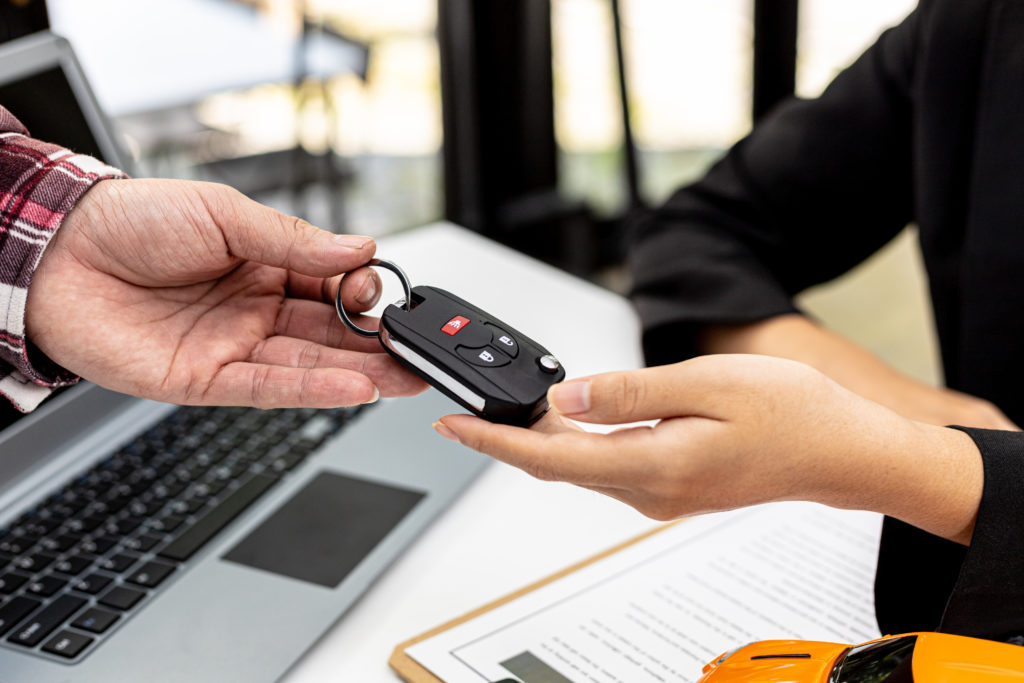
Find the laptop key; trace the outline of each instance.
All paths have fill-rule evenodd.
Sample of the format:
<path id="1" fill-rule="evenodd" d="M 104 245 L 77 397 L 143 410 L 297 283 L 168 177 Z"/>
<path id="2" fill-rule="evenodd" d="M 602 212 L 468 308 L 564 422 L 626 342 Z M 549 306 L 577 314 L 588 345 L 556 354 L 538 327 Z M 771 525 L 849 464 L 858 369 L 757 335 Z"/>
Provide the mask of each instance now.
<path id="1" fill-rule="evenodd" d="M 73 614 L 86 604 L 86 600 L 70 595 L 62 595 L 17 629 L 13 633 L 7 640 L 12 643 L 30 647 L 37 645 L 42 639 Z"/>
<path id="2" fill-rule="evenodd" d="M 65 574 L 73 576 L 78 575 L 92 564 L 93 558 L 87 557 L 80 555 L 72 555 L 57 561 L 53 566 L 53 570 Z"/>
<path id="3" fill-rule="evenodd" d="M 122 542 L 122 546 L 127 549 L 142 552 L 148 551 L 161 541 L 159 537 L 149 534 L 145 534 L 138 537 L 127 539 Z"/>
<path id="4" fill-rule="evenodd" d="M 109 520 L 104 527 L 107 533 L 113 536 L 123 536 L 131 533 L 141 525 L 141 521 L 133 518 L 125 518 L 127 519 Z"/>
<path id="5" fill-rule="evenodd" d="M 10 536 L 0 542 L 0 552 L 10 555 L 18 555 L 25 552 L 35 544 L 36 539 L 32 538 L 28 538 L 21 536 Z"/>
<path id="6" fill-rule="evenodd" d="M 0 576 L 0 594 L 8 594 L 13 592 L 16 590 L 27 581 L 29 577 L 13 573 L 6 573 Z"/>
<path id="7" fill-rule="evenodd" d="M 227 482 L 217 479 L 206 482 L 204 485 L 210 496 L 216 496 L 224 490 L 227 486 Z"/>
<path id="8" fill-rule="evenodd" d="M 157 512 L 163 506 L 162 502 L 135 500 L 128 506 L 129 515 L 134 518 L 146 518 Z"/>
<path id="9" fill-rule="evenodd" d="M 101 525 L 105 521 L 106 517 L 100 516 L 87 516 L 87 517 L 72 519 L 67 522 L 66 527 L 69 531 L 76 533 L 87 533 L 91 532 Z"/>
<path id="10" fill-rule="evenodd" d="M 51 518 L 45 519 L 38 519 L 26 525 L 25 528 L 26 534 L 33 536 L 40 537 L 47 535 L 56 529 L 61 526 L 62 520 Z"/>
<path id="11" fill-rule="evenodd" d="M 163 557 L 178 561 L 184 561 L 190 557 L 247 508 L 279 480 L 275 477 L 264 474 L 258 474 L 234 491 L 197 522 L 186 530 L 157 554 Z"/>
<path id="12" fill-rule="evenodd" d="M 0 637 L 8 631 L 15 625 L 41 605 L 41 601 L 28 598 L 21 596 L 17 596 L 0 606 Z"/>
<path id="13" fill-rule="evenodd" d="M 169 533 L 174 531 L 184 522 L 183 518 L 171 515 L 159 520 L 152 520 L 149 525 L 152 530 Z"/>
<path id="14" fill-rule="evenodd" d="M 28 572 L 38 572 L 50 565 L 56 558 L 55 556 L 43 553 L 35 553 L 35 554 L 24 556 L 15 561 L 16 566 Z"/>
<path id="15" fill-rule="evenodd" d="M 274 471 L 281 472 L 290 470 L 293 468 L 304 459 L 302 455 L 294 453 L 288 453 L 290 454 L 280 456 L 273 461 L 270 466 Z"/>
<path id="16" fill-rule="evenodd" d="M 170 509 L 175 513 L 181 515 L 188 515 L 196 512 L 206 505 L 206 500 L 202 499 L 191 499 L 189 500 L 178 500 L 171 504 Z"/>
<path id="17" fill-rule="evenodd" d="M 122 586 L 118 586 L 113 588 L 98 600 L 99 604 L 115 608 L 123 611 L 131 608 L 147 595 L 146 591 L 137 590 Z"/>
<path id="18" fill-rule="evenodd" d="M 42 651 L 70 658 L 73 658 L 92 643 L 94 639 L 84 635 L 65 630 L 60 632 L 56 635 L 42 647 Z"/>
<path id="19" fill-rule="evenodd" d="M 104 554 L 118 542 L 117 539 L 106 536 L 100 536 L 95 538 L 91 538 L 80 545 L 78 549 L 82 552 L 98 555 Z"/>
<path id="20" fill-rule="evenodd" d="M 120 618 L 120 614 L 98 608 L 90 608 L 84 612 L 69 625 L 73 627 L 99 634 L 104 632 L 114 623 Z"/>
<path id="21" fill-rule="evenodd" d="M 54 537 L 45 538 L 40 541 L 40 545 L 47 550 L 51 552 L 65 552 L 76 544 L 81 540 L 81 536 L 70 534 L 64 534 Z"/>
<path id="22" fill-rule="evenodd" d="M 136 556 L 119 553 L 102 560 L 98 563 L 99 568 L 116 573 L 121 573 L 133 565 L 140 558 Z"/>
<path id="23" fill-rule="evenodd" d="M 67 584 L 67 580 L 50 575 L 42 577 L 35 581 L 29 583 L 26 589 L 26 593 L 43 597 L 49 597 L 55 594 Z"/>
<path id="24" fill-rule="evenodd" d="M 71 587 L 75 590 L 94 595 L 98 593 L 111 583 L 112 577 L 97 573 L 93 573 L 73 583 Z"/>
<path id="25" fill-rule="evenodd" d="M 129 582 L 147 588 L 154 588 L 159 584 L 176 569 L 176 566 L 162 562 L 152 561 L 144 564 L 125 580 Z"/>

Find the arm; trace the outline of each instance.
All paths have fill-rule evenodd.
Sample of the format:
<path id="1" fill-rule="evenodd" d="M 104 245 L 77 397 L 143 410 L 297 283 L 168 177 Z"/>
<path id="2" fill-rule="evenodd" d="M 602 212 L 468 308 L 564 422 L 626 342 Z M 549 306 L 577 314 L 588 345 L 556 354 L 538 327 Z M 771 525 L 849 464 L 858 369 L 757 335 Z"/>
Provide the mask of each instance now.
<path id="1" fill-rule="evenodd" d="M 920 630 L 936 630 L 998 640 L 1019 639 L 1024 635 L 1024 508 L 1020 491 L 1024 475 L 1024 433 L 961 428 L 974 441 L 980 453 L 983 466 L 984 487 L 969 548 L 958 547 L 893 519 L 886 519 L 883 528 L 875 586 L 877 619 L 883 632 L 892 633 Z"/>
<path id="2" fill-rule="evenodd" d="M 936 425 L 961 424 L 992 429 L 1015 430 L 1020 429 L 990 402 L 950 389 L 933 387 L 897 371 L 868 350 L 798 314 L 787 314 L 744 325 L 712 325 L 703 329 L 698 337 L 697 348 L 701 353 L 743 353 L 767 355 L 801 361 L 815 368 L 848 389 L 914 420 Z"/>
<path id="3" fill-rule="evenodd" d="M 56 363 L 107 388 L 167 402 L 202 405 L 249 405 L 259 407 L 330 407 L 375 401 L 377 397 L 416 394 L 426 386 L 385 354 L 377 341 L 350 334 L 339 321 L 333 304 L 341 273 L 360 269 L 374 256 L 375 244 L 369 237 L 334 235 L 252 201 L 225 185 L 156 179 L 152 180 L 108 180 L 96 185 L 75 206 L 42 257 L 28 293 L 26 326 L 29 337 Z M 375 275 L 365 268 L 345 280 L 341 298 L 350 311 L 365 310 L 374 304 L 381 292 Z"/>
<path id="4" fill-rule="evenodd" d="M 911 421 L 845 389 L 806 365 L 769 357 L 717 355 L 645 370 L 609 373 L 554 386 L 548 396 L 554 409 L 533 431 L 492 424 L 467 416 L 445 416 L 438 425 L 442 434 L 545 479 L 570 481 L 607 494 L 659 520 L 780 500 L 807 500 L 842 508 L 871 510 L 895 517 L 935 535 L 961 543 L 970 542 L 982 489 L 982 467 L 977 448 L 964 432 Z M 591 434 L 572 427 L 563 417 L 606 425 L 658 419 L 656 426 L 627 428 L 608 434 Z"/>
<path id="5" fill-rule="evenodd" d="M 66 216 L 87 191 L 103 179 L 124 177 L 123 173 L 86 156 L 78 155 L 54 145 L 31 139 L 22 125 L 5 109 L 0 107 L 0 192 L 0 221 L 4 239 L 0 240 L 0 326 L 0 392 L 22 411 L 32 410 L 55 389 L 77 381 L 75 375 L 42 356 L 25 336 L 25 306 L 28 290 L 42 254 Z"/>
<path id="6" fill-rule="evenodd" d="M 718 355 L 640 371 L 615 372 L 556 385 L 548 394 L 553 410 L 531 430 L 495 425 L 464 415 L 445 416 L 434 426 L 441 434 L 547 480 L 567 481 L 604 493 L 660 520 L 780 500 L 808 500 L 837 507 L 871 510 L 886 514 L 876 582 L 876 610 L 884 633 L 935 630 L 999 639 L 1024 633 L 1024 499 L 1019 493 L 1024 476 L 1024 434 L 965 428 L 945 428 L 908 420 L 847 390 L 806 365 L 768 357 Z M 563 417 L 603 424 L 657 419 L 655 426 L 629 427 L 607 434 L 582 432 Z"/>
<path id="7" fill-rule="evenodd" d="M 956 392 L 930 387 L 896 371 L 870 352 L 800 316 L 791 298 L 800 290 L 838 276 L 881 247 L 914 218 L 912 153 L 915 70 L 919 25 L 930 11 L 925 7 L 888 32 L 815 101 L 790 99 L 765 118 L 748 137 L 736 145 L 701 181 L 675 194 L 666 204 L 634 229 L 629 259 L 635 282 L 632 295 L 644 324 L 644 347 L 648 365 L 666 364 L 701 353 L 757 353 L 795 359 L 812 365 L 848 388 L 916 420 L 939 424 L 956 423 L 1003 429 L 1017 428 L 997 408 L 982 400 Z"/>
<path id="8" fill-rule="evenodd" d="M 376 345 L 345 335 L 334 311 L 333 298 L 342 272 L 359 270 L 344 281 L 343 299 L 351 312 L 372 308 L 381 292 L 377 276 L 363 266 L 374 256 L 375 246 L 370 238 L 329 233 L 255 203 L 225 186 L 165 180 L 121 180 L 124 174 L 91 158 L 31 138 L 16 119 L 0 107 L 0 198 L 0 314 L 0 390 L 20 411 L 32 410 L 56 388 L 72 383 L 80 376 L 112 389 L 169 402 L 203 404 L 330 407 L 371 401 L 381 396 L 419 393 L 426 385 L 401 368 Z"/>
<path id="9" fill-rule="evenodd" d="M 708 325 L 742 325 L 797 311 L 791 297 L 809 286 L 833 279 L 867 258 L 895 236 L 913 219 L 913 100 L 919 11 L 885 34 L 816 100 L 789 99 L 775 108 L 698 182 L 677 192 L 659 209 L 633 227 L 628 260 L 634 280 L 633 297 L 643 322 L 645 351 L 650 364 L 663 364 L 694 355 L 699 332 Z"/>

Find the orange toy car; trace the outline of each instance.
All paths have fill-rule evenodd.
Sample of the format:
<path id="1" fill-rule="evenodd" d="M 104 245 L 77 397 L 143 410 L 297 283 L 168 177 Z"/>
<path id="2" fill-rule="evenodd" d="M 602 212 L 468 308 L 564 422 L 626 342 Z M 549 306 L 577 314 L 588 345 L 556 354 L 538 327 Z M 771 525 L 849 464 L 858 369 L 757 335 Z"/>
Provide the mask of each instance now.
<path id="1" fill-rule="evenodd" d="M 774 640 L 755 642 L 727 652 L 705 666 L 699 683 L 733 683 L 750 682 L 769 683 L 979 683 L 1024 682 L 1024 646 L 939 633 L 910 633 L 885 637 L 852 647 L 837 643 L 791 640 Z"/>

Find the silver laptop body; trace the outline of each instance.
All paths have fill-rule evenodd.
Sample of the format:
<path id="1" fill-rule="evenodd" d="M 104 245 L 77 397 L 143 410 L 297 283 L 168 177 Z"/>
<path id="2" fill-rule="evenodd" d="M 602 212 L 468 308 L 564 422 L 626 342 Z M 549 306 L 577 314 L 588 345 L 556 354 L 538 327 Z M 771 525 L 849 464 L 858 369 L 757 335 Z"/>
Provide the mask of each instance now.
<path id="1" fill-rule="evenodd" d="M 483 468 L 488 460 L 434 435 L 430 423 L 454 405 L 434 390 L 414 399 L 386 400 L 367 408 L 326 411 L 270 411 L 186 408 L 133 398 L 84 383 L 60 393 L 27 417 L 7 412 L 0 438 L 0 675 L 1 681 L 274 681 L 336 621 L 387 566 Z M 46 33 L 0 46 L 0 103 L 19 115 L 16 103 L 5 101 L 5 93 L 37 92 L 31 81 L 42 74 L 50 84 L 63 80 L 75 100 L 60 108 L 77 108 L 97 150 L 106 162 L 125 169 L 125 161 L 66 41 Z"/>

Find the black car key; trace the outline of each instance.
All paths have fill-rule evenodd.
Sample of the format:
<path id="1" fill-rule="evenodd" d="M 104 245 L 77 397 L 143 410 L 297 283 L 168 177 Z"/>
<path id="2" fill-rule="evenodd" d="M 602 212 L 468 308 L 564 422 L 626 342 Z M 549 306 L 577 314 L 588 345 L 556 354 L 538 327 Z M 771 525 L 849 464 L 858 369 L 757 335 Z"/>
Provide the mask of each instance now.
<path id="1" fill-rule="evenodd" d="M 526 426 L 537 420 L 548 408 L 546 393 L 550 386 L 565 379 L 565 370 L 557 359 L 533 340 L 488 313 L 445 290 L 429 286 L 411 288 L 404 274 L 395 264 L 375 259 L 369 264 L 389 268 L 402 279 L 406 294 L 404 299 L 387 307 L 381 316 L 379 333 L 359 328 L 351 322 L 341 303 L 339 286 L 336 304 L 339 315 L 345 324 L 363 336 L 377 336 L 385 350 L 403 365 L 446 395 L 477 415 L 493 422 Z"/>

